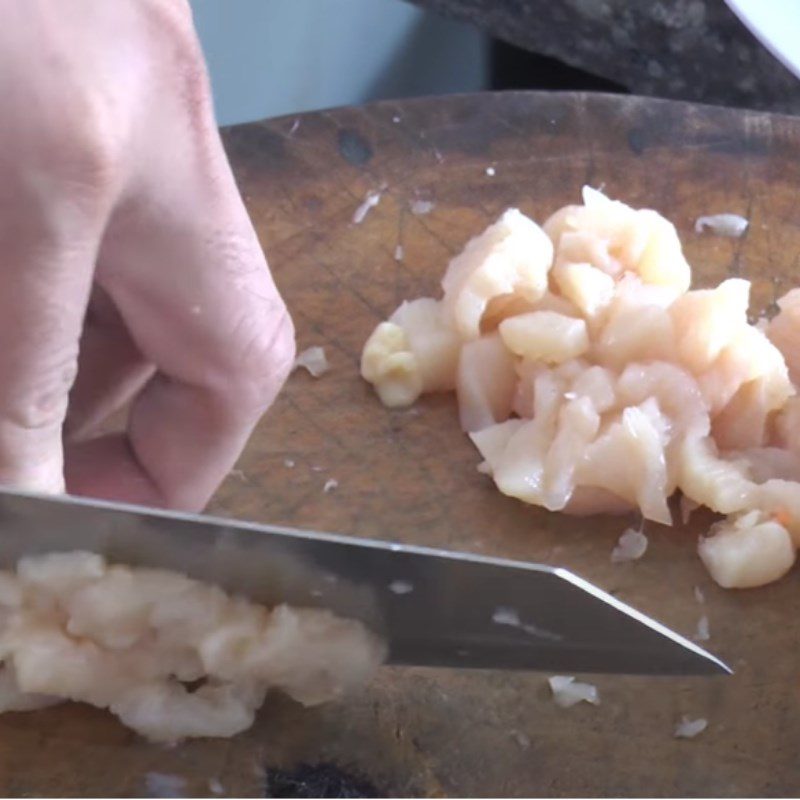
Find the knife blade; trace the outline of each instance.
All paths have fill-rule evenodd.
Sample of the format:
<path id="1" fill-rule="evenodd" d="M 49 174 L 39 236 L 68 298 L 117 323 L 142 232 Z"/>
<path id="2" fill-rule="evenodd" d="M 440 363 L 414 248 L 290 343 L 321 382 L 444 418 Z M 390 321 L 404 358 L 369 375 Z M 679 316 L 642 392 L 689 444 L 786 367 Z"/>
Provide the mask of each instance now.
<path id="1" fill-rule="evenodd" d="M 342 616 L 360 620 L 388 642 L 388 663 L 423 666 L 659 675 L 708 675 L 732 672 L 720 659 L 565 569 L 381 541 L 347 537 L 77 498 L 0 491 L 0 568 L 12 568 L 22 556 L 78 550 L 100 553 L 110 562 L 175 570 L 269 606 L 284 602 L 297 606 L 326 608 Z"/>

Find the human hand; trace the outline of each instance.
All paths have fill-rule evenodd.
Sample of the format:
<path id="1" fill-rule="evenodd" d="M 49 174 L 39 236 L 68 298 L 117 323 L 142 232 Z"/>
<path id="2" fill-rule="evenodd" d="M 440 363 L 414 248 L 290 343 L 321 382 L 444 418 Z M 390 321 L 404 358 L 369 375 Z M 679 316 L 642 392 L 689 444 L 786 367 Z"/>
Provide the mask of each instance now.
<path id="1" fill-rule="evenodd" d="M 0 0 L 0 270 L 0 484 L 49 492 L 70 492 L 145 504 L 190 509 L 201 509 L 234 463 L 259 418 L 273 400 L 288 373 L 294 354 L 294 332 L 237 189 L 216 129 L 206 73 L 186 0 Z M 126 433 L 91 437 L 97 426 L 131 400 Z"/>

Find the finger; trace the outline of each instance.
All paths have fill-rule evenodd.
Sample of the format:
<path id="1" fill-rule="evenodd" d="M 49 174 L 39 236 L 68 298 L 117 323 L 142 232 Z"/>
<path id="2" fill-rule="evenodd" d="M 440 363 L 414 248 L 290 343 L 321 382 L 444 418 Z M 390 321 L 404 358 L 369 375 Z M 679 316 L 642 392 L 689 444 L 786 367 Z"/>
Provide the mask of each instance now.
<path id="1" fill-rule="evenodd" d="M 154 373 L 154 366 L 146 361 L 131 338 L 121 317 L 108 296 L 100 287 L 94 286 L 80 342 L 77 377 L 69 396 L 69 405 L 64 426 L 64 438 L 69 441 L 76 441 L 92 437 L 103 424 L 119 411 L 139 392 Z"/>
<path id="2" fill-rule="evenodd" d="M 233 298 L 220 302 L 215 313 L 182 319 L 176 314 L 183 331 L 177 336 L 175 327 L 158 324 L 159 313 L 149 313 L 150 304 L 132 295 L 121 305 L 141 348 L 159 364 L 160 371 L 133 401 L 126 433 L 68 446 L 67 485 L 71 492 L 136 503 L 194 510 L 201 509 L 235 463 L 260 416 L 271 403 L 289 371 L 294 353 L 293 329 L 284 308 L 277 302 L 244 301 L 234 313 Z M 225 292 L 221 286 L 217 298 Z"/>
<path id="3" fill-rule="evenodd" d="M 15 156 L 27 161 L 25 170 L 19 170 L 9 154 L 0 154 L 0 324 L 0 484 L 40 491 L 62 491 L 64 487 L 61 430 L 67 407 L 68 394 L 76 374 L 79 339 L 101 233 L 111 204 L 103 191 L 87 177 L 93 172 L 80 170 L 80 160 L 44 166 L 21 145 Z M 63 171 L 65 165 L 76 174 Z"/>
<path id="4" fill-rule="evenodd" d="M 199 126 L 202 144 L 189 148 L 177 131 L 163 140 L 182 142 L 182 146 L 152 172 L 157 178 L 142 188 L 142 194 L 113 218 L 102 248 L 97 280 L 112 297 L 139 351 L 159 370 L 133 402 L 125 437 L 107 437 L 68 448 L 66 471 L 69 491 L 138 503 L 199 510 L 233 466 L 254 427 L 288 375 L 294 355 L 294 333 L 290 319 L 269 272 L 263 253 L 240 198 L 215 129 L 206 117 Z M 169 169 L 174 177 L 167 183 L 160 178 Z"/>

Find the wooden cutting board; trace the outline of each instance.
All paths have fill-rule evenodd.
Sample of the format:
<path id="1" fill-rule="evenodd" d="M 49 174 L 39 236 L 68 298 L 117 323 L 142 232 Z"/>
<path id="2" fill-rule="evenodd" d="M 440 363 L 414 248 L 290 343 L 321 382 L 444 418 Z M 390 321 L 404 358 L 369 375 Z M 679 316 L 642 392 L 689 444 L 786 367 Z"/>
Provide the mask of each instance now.
<path id="1" fill-rule="evenodd" d="M 453 398 L 426 398 L 410 411 L 387 412 L 358 377 L 359 352 L 368 333 L 404 299 L 435 292 L 448 258 L 510 205 L 539 219 L 578 197 L 587 182 L 636 206 L 653 206 L 676 222 L 700 285 L 735 275 L 753 280 L 754 309 L 763 310 L 786 288 L 800 281 L 800 122 L 792 118 L 641 98 L 534 93 L 507 93 L 382 103 L 243 126 L 226 132 L 226 143 L 244 194 L 297 327 L 299 346 L 323 345 L 334 368 L 320 380 L 296 372 L 212 506 L 214 513 L 565 565 L 681 632 L 692 635 L 702 614 L 709 616 L 712 649 L 737 669 L 728 679 L 597 678 L 602 704 L 562 710 L 551 702 L 544 675 L 385 668 L 373 685 L 346 703 L 307 710 L 279 696 L 269 699 L 254 729 L 230 741 L 194 741 L 171 749 L 144 743 L 103 711 L 68 705 L 43 712 L 0 716 L 0 792 L 4 795 L 122 795 L 158 793 L 166 777 L 185 795 L 209 794 L 209 780 L 218 780 L 225 794 L 264 795 L 271 770 L 326 763 L 369 781 L 385 795 L 454 796 L 613 795 L 785 795 L 800 792 L 800 672 L 797 573 L 763 590 L 727 593 L 713 585 L 696 558 L 694 542 L 711 518 L 698 515 L 690 527 L 645 527 L 651 545 L 641 562 L 612 566 L 608 554 L 629 519 L 573 520 L 503 498 L 475 468 L 479 459 L 457 425 Z M 737 240 L 694 234 L 694 219 L 715 212 L 738 212 L 751 220 L 746 236 Z M 673 739 L 674 726 L 683 715 L 708 718 L 708 730 L 691 742 Z M 368 192 L 380 192 L 380 201 L 357 225 L 352 219 Z M 703 588 L 705 606 L 695 599 L 694 586 Z M 339 482 L 334 491 L 322 492 L 330 477 Z"/>

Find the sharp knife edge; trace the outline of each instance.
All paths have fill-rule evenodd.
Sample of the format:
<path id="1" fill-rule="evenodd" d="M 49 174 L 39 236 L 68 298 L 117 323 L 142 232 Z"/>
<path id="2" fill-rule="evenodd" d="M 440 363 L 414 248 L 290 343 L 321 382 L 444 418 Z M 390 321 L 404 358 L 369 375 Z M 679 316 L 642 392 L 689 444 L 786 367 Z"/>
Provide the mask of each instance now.
<path id="1" fill-rule="evenodd" d="M 110 562 L 175 570 L 270 606 L 283 601 L 298 606 L 327 608 L 345 617 L 359 619 L 388 641 L 390 663 L 425 666 L 661 675 L 706 675 L 732 672 L 723 662 L 688 640 L 565 569 L 477 555 L 167 511 L 71 497 L 0 491 L 0 566 L 10 568 L 23 556 L 70 550 L 87 550 L 104 555 Z"/>

